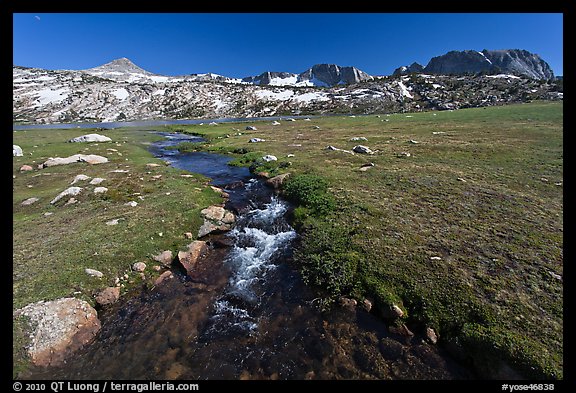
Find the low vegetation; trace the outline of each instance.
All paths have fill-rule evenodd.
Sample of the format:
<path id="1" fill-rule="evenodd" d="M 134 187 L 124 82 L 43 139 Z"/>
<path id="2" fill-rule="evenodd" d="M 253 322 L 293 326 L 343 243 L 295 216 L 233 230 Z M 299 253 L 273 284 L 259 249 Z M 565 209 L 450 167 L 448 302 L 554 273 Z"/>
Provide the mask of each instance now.
<path id="1" fill-rule="evenodd" d="M 423 113 L 315 118 L 310 121 L 282 122 L 275 126 L 268 122 L 254 122 L 259 130 L 232 133 L 230 123 L 213 126 L 186 126 L 186 130 L 206 135 L 211 142 L 199 148 L 236 155 L 237 164 L 252 165 L 264 154 L 271 154 L 291 164 L 275 173 L 292 172 L 283 192 L 298 205 L 293 216 L 301 237 L 295 255 L 306 282 L 316 286 L 325 308 L 341 295 L 372 299 L 377 310 L 396 303 L 404 312 L 402 320 L 417 333 L 430 326 L 439 334 L 441 343 L 455 355 L 474 366 L 481 377 L 495 377 L 509 366 L 528 378 L 563 378 L 563 107 L 561 102 L 534 102 L 527 104 Z M 326 150 L 327 144 L 349 151 L 359 143 L 375 151 L 374 156 Z M 262 143 L 249 143 L 249 138 L 264 138 Z M 365 137 L 367 141 L 351 141 L 355 137 Z M 374 165 L 360 171 L 363 165 Z"/>

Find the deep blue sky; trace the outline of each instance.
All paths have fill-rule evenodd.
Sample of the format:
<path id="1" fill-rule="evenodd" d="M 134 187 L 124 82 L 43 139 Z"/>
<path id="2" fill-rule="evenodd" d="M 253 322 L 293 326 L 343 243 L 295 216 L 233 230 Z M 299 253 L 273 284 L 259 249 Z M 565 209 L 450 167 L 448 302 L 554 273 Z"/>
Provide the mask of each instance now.
<path id="1" fill-rule="evenodd" d="M 431 58 L 453 50 L 524 49 L 540 55 L 552 68 L 556 75 L 563 75 L 563 15 L 559 13 L 407 13 L 369 13 L 297 14 L 281 13 L 183 14 L 149 13 L 120 14 L 72 13 L 52 14 L 22 13 L 13 15 L 13 65 L 53 69 L 82 69 L 91 68 L 121 57 L 127 57 L 139 66 L 151 72 L 166 75 L 176 75 L 211 72 L 232 77 L 243 77 L 269 71 L 301 72 L 318 63 L 332 63 L 344 66 L 354 66 L 372 75 L 389 75 L 398 67 L 415 61 L 425 66 Z"/>

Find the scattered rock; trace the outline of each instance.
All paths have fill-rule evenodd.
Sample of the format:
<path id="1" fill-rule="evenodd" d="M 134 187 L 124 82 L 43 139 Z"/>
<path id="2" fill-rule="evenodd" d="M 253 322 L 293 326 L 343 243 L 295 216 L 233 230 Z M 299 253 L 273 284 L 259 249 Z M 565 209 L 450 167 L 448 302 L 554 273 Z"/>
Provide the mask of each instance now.
<path id="1" fill-rule="evenodd" d="M 272 155 L 265 155 L 267 156 L 263 156 L 262 159 L 266 162 L 277 161 L 277 157 Z"/>
<path id="2" fill-rule="evenodd" d="M 93 277 L 101 278 L 103 277 L 103 273 L 99 271 L 94 269 L 86 268 L 84 272 Z"/>
<path id="3" fill-rule="evenodd" d="M 163 266 L 168 267 L 171 265 L 174 258 L 171 250 L 166 250 L 157 255 L 152 257 L 153 259 L 154 260 L 162 264 Z"/>
<path id="4" fill-rule="evenodd" d="M 441 260 L 442 258 L 438 256 L 434 256 L 430 257 L 430 260 Z"/>
<path id="5" fill-rule="evenodd" d="M 23 152 L 20 146 L 18 145 L 13 145 L 13 156 L 23 156 Z"/>
<path id="6" fill-rule="evenodd" d="M 272 124 L 274 126 L 279 125 L 281 124 L 277 121 L 274 121 Z"/>
<path id="7" fill-rule="evenodd" d="M 134 201 L 130 201 L 124 204 L 125 205 L 133 207 L 135 207 L 139 204 L 138 203 Z"/>
<path id="8" fill-rule="evenodd" d="M 185 238 L 187 239 L 191 239 L 193 238 L 193 234 L 191 232 L 188 232 L 184 233 Z"/>
<path id="9" fill-rule="evenodd" d="M 117 225 L 119 223 L 119 219 L 113 219 L 111 220 L 106 222 L 106 225 L 113 226 L 113 225 Z"/>
<path id="10" fill-rule="evenodd" d="M 95 299 L 96 303 L 102 306 L 112 304 L 118 301 L 120 297 L 120 286 L 114 287 L 108 287 L 103 290 L 99 292 Z"/>
<path id="11" fill-rule="evenodd" d="M 105 179 L 97 177 L 95 178 L 94 178 L 88 183 L 92 185 L 97 185 L 103 182 Z"/>
<path id="12" fill-rule="evenodd" d="M 77 200 L 73 197 L 71 198 L 66 202 L 64 206 L 66 206 L 74 204 L 78 202 L 78 200 Z"/>
<path id="13" fill-rule="evenodd" d="M 132 270 L 136 271 L 137 272 L 143 272 L 146 268 L 146 264 L 143 262 L 137 262 L 132 265 Z"/>
<path id="14" fill-rule="evenodd" d="M 90 177 L 86 175 L 82 174 L 78 174 L 80 175 L 75 176 L 74 180 L 69 184 L 72 185 L 80 181 L 84 181 L 90 179 Z"/>
<path id="15" fill-rule="evenodd" d="M 427 326 L 425 333 L 427 338 L 431 344 L 436 344 L 438 340 L 438 336 L 434 330 L 432 328 L 428 327 Z"/>
<path id="16" fill-rule="evenodd" d="M 364 154 L 374 154 L 374 152 L 369 148 L 365 146 L 361 145 L 356 145 L 358 146 L 354 146 L 352 150 L 357 153 Z"/>
<path id="17" fill-rule="evenodd" d="M 548 178 L 542 177 L 540 180 L 544 182 L 548 182 L 550 180 L 546 179 Z"/>
<path id="18" fill-rule="evenodd" d="M 284 174 L 278 175 L 269 179 L 268 178 L 265 182 L 266 185 L 270 186 L 276 190 L 279 190 L 284 182 L 286 178 L 290 176 L 290 173 L 286 173 Z"/>
<path id="19" fill-rule="evenodd" d="M 547 272 L 551 275 L 550 276 L 556 279 L 561 281 L 563 280 L 562 276 L 555 273 L 551 271 L 549 271 Z"/>
<path id="20" fill-rule="evenodd" d="M 317 126 L 313 126 L 313 129 L 320 129 L 320 127 L 316 125 Z"/>
<path id="21" fill-rule="evenodd" d="M 88 142 L 108 142 L 112 141 L 111 138 L 98 134 L 93 133 L 95 134 L 89 134 L 83 135 L 69 140 L 67 141 L 73 143 Z"/>
<path id="22" fill-rule="evenodd" d="M 295 155 L 293 154 L 288 154 L 286 157 L 288 158 L 295 157 Z"/>
<path id="23" fill-rule="evenodd" d="M 91 164 L 97 164 L 104 163 L 108 162 L 108 158 L 97 155 L 92 154 L 88 155 L 82 154 L 77 154 L 64 158 L 58 157 L 54 158 L 50 158 L 42 164 L 39 165 L 40 168 L 44 168 L 59 165 L 66 165 L 71 163 L 84 162 Z"/>
<path id="24" fill-rule="evenodd" d="M 408 337 L 410 337 L 414 336 L 413 332 L 411 332 L 405 324 L 401 324 L 398 326 L 390 326 L 389 328 L 390 332 L 396 334 Z"/>
<path id="25" fill-rule="evenodd" d="M 129 171 L 130 170 L 115 169 L 117 170 L 113 170 L 108 173 L 128 173 Z"/>
<path id="26" fill-rule="evenodd" d="M 218 125 L 218 123 L 214 122 L 210 122 L 209 125 L 212 126 Z"/>
<path id="27" fill-rule="evenodd" d="M 346 150 L 337 148 L 331 145 L 328 145 L 326 148 L 326 150 L 339 151 L 347 153 L 354 155 L 355 154 L 351 151 Z"/>
<path id="28" fill-rule="evenodd" d="M 33 167 L 29 165 L 22 165 L 19 170 L 22 172 L 27 171 L 32 171 L 33 169 Z"/>
<path id="29" fill-rule="evenodd" d="M 309 118 L 306 118 L 302 120 L 306 121 L 311 121 L 311 119 Z"/>
<path id="30" fill-rule="evenodd" d="M 409 143 L 414 144 L 418 144 L 421 143 L 415 140 L 410 140 Z"/>
<path id="31" fill-rule="evenodd" d="M 288 118 L 287 121 L 293 122 L 297 121 L 296 120 L 292 118 Z"/>
<path id="32" fill-rule="evenodd" d="M 368 164 L 364 164 L 360 167 L 360 171 L 366 171 L 371 168 L 375 166 L 375 164 L 373 163 L 366 163 Z"/>
<path id="33" fill-rule="evenodd" d="M 351 141 L 367 141 L 367 138 L 363 137 L 354 137 L 349 140 Z"/>
<path id="34" fill-rule="evenodd" d="M 104 187 L 97 187 L 94 189 L 94 193 L 97 194 L 102 193 L 106 193 L 108 190 L 108 188 Z"/>
<path id="35" fill-rule="evenodd" d="M 188 251 L 178 251 L 178 261 L 184 268 L 188 274 L 192 273 L 196 264 L 198 260 L 208 249 L 207 242 L 203 241 L 196 240 L 188 245 Z"/>
<path id="36" fill-rule="evenodd" d="M 47 217 L 48 216 L 52 215 L 54 213 L 52 212 L 45 212 L 43 215 Z"/>
<path id="37" fill-rule="evenodd" d="M 249 143 L 252 143 L 265 142 L 265 140 L 260 138 L 251 138 L 249 141 Z"/>
<path id="38" fill-rule="evenodd" d="M 252 131 L 256 131 L 257 129 L 256 127 L 252 126 L 248 126 L 244 129 L 247 130 Z"/>
<path id="39" fill-rule="evenodd" d="M 436 132 L 432 132 L 433 135 L 439 135 L 447 133 L 442 131 L 438 131 Z"/>
<path id="40" fill-rule="evenodd" d="M 147 163 L 146 166 L 147 167 L 151 168 L 154 167 L 159 167 L 162 165 L 155 163 Z"/>
<path id="41" fill-rule="evenodd" d="M 27 206 L 32 204 L 38 201 L 39 199 L 40 198 L 32 197 L 21 202 L 22 207 L 23 206 Z"/>
<path id="42" fill-rule="evenodd" d="M 197 238 L 201 238 L 211 233 L 218 233 L 228 231 L 231 229 L 231 226 L 226 224 L 216 225 L 210 221 L 205 219 L 203 224 L 199 230 L 198 233 Z"/>
<path id="43" fill-rule="evenodd" d="M 155 271 L 159 271 L 161 270 L 161 266 L 157 265 L 153 265 L 155 266 L 152 266 L 152 269 Z"/>
<path id="44" fill-rule="evenodd" d="M 162 176 L 162 174 L 157 175 L 151 176 L 151 179 L 155 180 L 159 180 Z"/>
<path id="45" fill-rule="evenodd" d="M 200 212 L 205 218 L 214 221 L 218 221 L 222 220 L 226 212 L 226 211 L 223 207 L 214 205 L 204 209 Z"/>
<path id="46" fill-rule="evenodd" d="M 32 363 L 38 366 L 54 366 L 62 363 L 73 353 L 92 341 L 101 327 L 96 310 L 85 301 L 74 298 L 61 298 L 48 302 L 40 301 L 26 306 L 14 312 L 14 317 L 23 316 L 28 317 L 34 330 L 30 333 L 31 341 L 26 348 Z"/>
<path id="47" fill-rule="evenodd" d="M 412 155 L 408 152 L 401 152 L 397 154 L 397 157 L 400 158 L 410 157 Z"/>
<path id="48" fill-rule="evenodd" d="M 164 272 L 155 280 L 154 285 L 156 286 L 160 284 L 162 282 L 167 279 L 171 279 L 174 277 L 173 273 L 169 270 L 168 270 Z"/>
<path id="49" fill-rule="evenodd" d="M 390 311 L 391 310 L 393 316 L 399 318 L 403 317 L 404 315 L 404 313 L 402 309 L 398 306 L 394 304 L 390 307 Z"/>
<path id="50" fill-rule="evenodd" d="M 257 172 L 256 175 L 257 177 L 266 179 L 270 178 L 270 174 L 267 172 L 260 171 L 262 172 Z"/>
<path id="51" fill-rule="evenodd" d="M 379 348 L 382 355 L 386 360 L 390 361 L 394 361 L 401 358 L 404 352 L 404 348 L 402 344 L 396 340 L 389 337 L 385 337 L 380 341 Z"/>
<path id="52" fill-rule="evenodd" d="M 78 187 L 69 187 L 69 188 L 65 190 L 56 196 L 50 203 L 50 204 L 54 204 L 55 203 L 64 197 L 69 196 L 75 196 L 79 194 L 82 190 L 82 188 Z"/>

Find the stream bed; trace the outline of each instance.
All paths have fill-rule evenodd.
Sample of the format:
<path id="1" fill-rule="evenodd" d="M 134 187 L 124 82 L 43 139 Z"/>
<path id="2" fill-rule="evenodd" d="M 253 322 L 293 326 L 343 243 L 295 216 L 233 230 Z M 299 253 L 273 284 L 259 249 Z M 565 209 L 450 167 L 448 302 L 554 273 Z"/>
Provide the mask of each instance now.
<path id="1" fill-rule="evenodd" d="M 28 379 L 160 380 L 265 379 L 467 379 L 475 378 L 468 370 L 454 362 L 441 348 L 427 343 L 419 336 L 406 337 L 390 333 L 383 321 L 360 307 L 335 307 L 329 312 L 321 313 L 314 305 L 314 294 L 304 283 L 292 260 L 292 247 L 298 235 L 285 219 L 291 207 L 260 181 L 253 178 L 247 169 L 228 166 L 229 157 L 206 153 L 180 153 L 167 147 L 195 137 L 166 134 L 166 139 L 149 148 L 154 155 L 181 169 L 204 174 L 212 179 L 212 184 L 223 188 L 230 196 L 228 207 L 241 212 L 232 231 L 209 239 L 212 244 L 227 242 L 231 247 L 216 247 L 196 265 L 196 270 L 190 276 L 173 268 L 174 277 L 152 288 L 144 289 L 136 296 L 124 298 L 100 312 L 102 328 L 95 341 L 78 352 L 62 366 L 32 369 Z"/>

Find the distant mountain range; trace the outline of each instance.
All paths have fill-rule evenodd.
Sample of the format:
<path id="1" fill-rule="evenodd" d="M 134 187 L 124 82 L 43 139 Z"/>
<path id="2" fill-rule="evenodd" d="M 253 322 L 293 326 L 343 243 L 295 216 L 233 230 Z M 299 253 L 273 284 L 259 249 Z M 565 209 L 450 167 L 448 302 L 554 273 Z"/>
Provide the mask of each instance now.
<path id="1" fill-rule="evenodd" d="M 283 72 L 265 72 L 257 76 L 233 78 L 211 73 L 176 76 L 157 75 L 138 67 L 125 57 L 94 68 L 83 70 L 50 70 L 13 66 L 13 118 L 14 122 L 45 123 L 87 122 L 164 119 L 275 116 L 286 116 L 302 114 L 341 113 L 357 114 L 455 109 L 540 99 L 563 99 L 562 83 L 553 79 L 553 74 L 548 65 L 536 55 L 519 50 L 477 52 L 473 51 L 453 52 L 431 59 L 426 68 L 416 63 L 397 69 L 392 76 L 372 76 L 354 67 L 343 67 L 331 64 L 318 64 L 299 74 Z"/>

